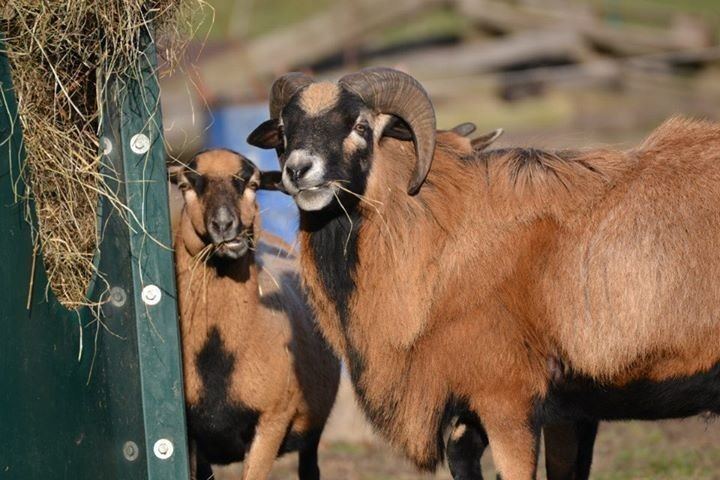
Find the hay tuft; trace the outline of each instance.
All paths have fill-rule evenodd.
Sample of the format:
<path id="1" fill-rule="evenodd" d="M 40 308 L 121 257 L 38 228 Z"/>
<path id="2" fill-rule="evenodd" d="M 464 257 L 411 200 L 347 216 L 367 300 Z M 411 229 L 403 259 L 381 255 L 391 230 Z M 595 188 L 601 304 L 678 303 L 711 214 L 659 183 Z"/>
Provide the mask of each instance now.
<path id="1" fill-rule="evenodd" d="M 137 39 L 144 26 L 151 24 L 160 54 L 170 66 L 186 42 L 194 33 L 195 16 L 205 8 L 204 0 L 8 0 L 0 9 L 0 29 L 4 36 L 17 96 L 27 155 L 27 167 L 23 174 L 35 204 L 37 217 L 36 244 L 42 250 L 50 285 L 60 302 L 73 309 L 89 303 L 86 294 L 90 280 L 95 272 L 93 260 L 99 240 L 96 224 L 99 195 L 111 195 L 99 171 L 98 125 L 104 80 L 113 74 L 129 73 L 141 52 L 136 49 Z"/>

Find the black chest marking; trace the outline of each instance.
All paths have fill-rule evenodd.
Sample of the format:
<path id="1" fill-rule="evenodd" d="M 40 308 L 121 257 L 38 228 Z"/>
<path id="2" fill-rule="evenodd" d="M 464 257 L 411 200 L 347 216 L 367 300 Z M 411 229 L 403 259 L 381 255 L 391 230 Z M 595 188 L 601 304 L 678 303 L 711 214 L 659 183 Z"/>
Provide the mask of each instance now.
<path id="1" fill-rule="evenodd" d="M 361 379 L 366 364 L 361 352 L 355 348 L 348 335 L 349 301 L 356 287 L 354 277 L 358 262 L 357 241 L 360 228 L 363 220 L 352 201 L 343 201 L 347 214 L 335 204 L 324 211 L 301 214 L 301 228 L 309 234 L 309 242 L 320 281 L 328 298 L 333 301 L 338 315 L 346 342 L 348 359 L 347 360 L 351 380 L 362 406 L 373 422 L 380 414 L 366 402 L 366 398 Z"/>
<path id="2" fill-rule="evenodd" d="M 341 325 L 346 342 L 347 356 L 347 365 L 355 392 L 362 408 L 372 424 L 382 431 L 387 430 L 396 415 L 405 385 L 397 385 L 390 394 L 381 399 L 375 399 L 371 402 L 364 387 L 363 376 L 366 366 L 366 361 L 362 352 L 357 349 L 348 335 L 349 309 L 349 301 L 356 288 L 354 276 L 358 264 L 357 237 L 363 220 L 351 202 L 342 201 L 348 214 L 336 207 L 325 212 L 301 213 L 301 228 L 310 234 L 309 241 L 318 275 L 327 296 L 334 303 Z"/>
<path id="3" fill-rule="evenodd" d="M 356 202 L 342 200 L 347 213 L 335 204 L 322 212 L 306 213 L 301 214 L 301 228 L 309 234 L 309 242 L 320 281 L 328 298 L 333 301 L 342 326 L 344 337 L 348 340 L 349 301 L 356 287 L 353 277 L 358 263 L 357 240 L 362 218 L 355 207 Z M 364 360 L 348 341 L 349 367 L 354 384 L 358 381 L 364 367 Z"/>
<path id="4" fill-rule="evenodd" d="M 188 406 L 187 416 L 190 435 L 197 443 L 199 448 L 210 463 L 225 464 L 242 460 L 253 437 L 259 416 L 258 412 L 232 400 L 229 391 L 231 380 L 235 367 L 235 356 L 226 349 L 218 329 L 214 327 L 211 331 L 205 344 L 195 359 L 197 370 L 201 378 L 203 387 L 199 403 Z"/>
<path id="5" fill-rule="evenodd" d="M 604 386 L 586 377 L 571 375 L 556 385 L 552 386 L 546 398 L 541 402 L 540 413 L 543 422 L 561 419 L 580 420 L 624 420 L 629 419 L 652 420 L 668 418 L 681 418 L 694 415 L 706 411 L 720 413 L 720 363 L 708 371 L 685 377 L 680 377 L 657 382 L 642 380 L 635 381 L 621 387 Z"/>
<path id="6" fill-rule="evenodd" d="M 301 228 L 309 233 L 309 241 L 320 280 L 327 295 L 334 303 L 343 328 L 347 328 L 349 300 L 355 289 L 355 282 L 353 278 L 358 262 L 357 251 L 357 235 L 361 225 L 362 219 L 356 209 L 347 204 L 348 214 L 334 211 L 340 207 L 333 207 L 331 212 L 303 213 L 301 217 Z"/>

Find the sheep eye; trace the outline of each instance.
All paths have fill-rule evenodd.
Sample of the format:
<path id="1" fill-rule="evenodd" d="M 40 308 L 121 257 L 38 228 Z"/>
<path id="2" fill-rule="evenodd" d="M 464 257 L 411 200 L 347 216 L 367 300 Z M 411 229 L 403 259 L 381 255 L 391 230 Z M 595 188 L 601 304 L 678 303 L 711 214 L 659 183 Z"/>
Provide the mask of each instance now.
<path id="1" fill-rule="evenodd" d="M 235 176 L 237 177 L 233 177 L 232 182 L 235 189 L 240 192 L 244 189 L 245 180 L 240 177 Z"/>
<path id="2" fill-rule="evenodd" d="M 368 125 L 364 123 L 357 123 L 354 127 L 354 131 L 359 134 L 362 135 L 367 131 Z"/>
<path id="3" fill-rule="evenodd" d="M 199 195 L 203 193 L 205 189 L 206 182 L 204 177 L 193 171 L 186 171 L 185 176 L 188 190 L 191 186 Z"/>

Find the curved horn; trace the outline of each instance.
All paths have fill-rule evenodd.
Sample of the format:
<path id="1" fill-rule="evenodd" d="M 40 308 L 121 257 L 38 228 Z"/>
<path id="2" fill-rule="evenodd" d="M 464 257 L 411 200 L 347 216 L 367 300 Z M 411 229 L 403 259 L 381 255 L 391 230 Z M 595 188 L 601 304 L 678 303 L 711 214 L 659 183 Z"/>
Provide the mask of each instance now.
<path id="1" fill-rule="evenodd" d="M 301 89 L 315 81 L 309 76 L 300 72 L 291 72 L 276 79 L 271 88 L 270 99 L 270 115 L 271 119 L 275 119 L 279 118 L 281 111 L 290 99 Z"/>
<path id="2" fill-rule="evenodd" d="M 433 157 L 435 146 L 436 124 L 434 108 L 427 93 L 417 80 L 405 73 L 389 68 L 368 68 L 355 73 L 344 76 L 339 80 L 339 84 L 346 89 L 360 96 L 367 106 L 380 112 L 396 115 L 401 118 L 409 125 L 414 137 L 417 160 L 408 188 L 408 194 L 413 195 L 418 192 L 429 171 Z"/>

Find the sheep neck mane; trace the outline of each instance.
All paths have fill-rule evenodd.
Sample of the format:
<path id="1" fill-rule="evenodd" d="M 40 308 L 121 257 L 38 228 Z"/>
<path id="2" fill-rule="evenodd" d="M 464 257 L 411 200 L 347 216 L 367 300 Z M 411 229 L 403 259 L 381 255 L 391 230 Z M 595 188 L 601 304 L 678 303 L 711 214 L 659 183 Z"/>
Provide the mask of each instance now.
<path id="1" fill-rule="evenodd" d="M 175 244 L 178 284 L 182 323 L 189 328 L 198 316 L 217 322 L 225 320 L 233 322 L 248 321 L 256 317 L 252 312 L 258 308 L 258 270 L 252 249 L 239 259 L 218 258 L 211 256 L 206 259 L 197 247 L 202 241 L 193 228 L 186 228 L 190 223 L 189 218 L 183 213 L 180 231 L 176 236 Z M 208 326 L 210 322 L 204 321 L 203 325 Z"/>

